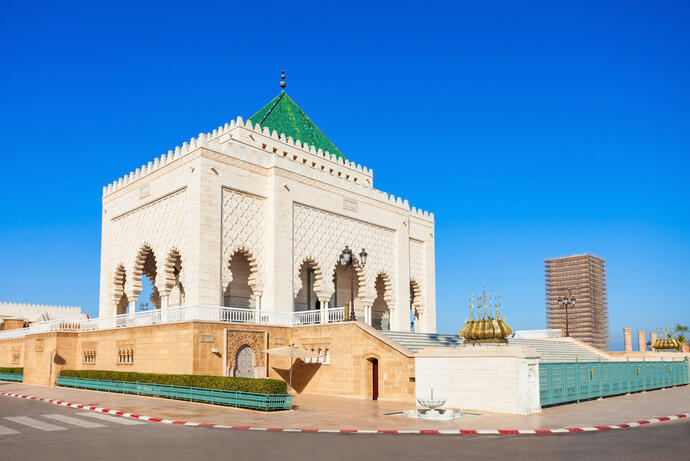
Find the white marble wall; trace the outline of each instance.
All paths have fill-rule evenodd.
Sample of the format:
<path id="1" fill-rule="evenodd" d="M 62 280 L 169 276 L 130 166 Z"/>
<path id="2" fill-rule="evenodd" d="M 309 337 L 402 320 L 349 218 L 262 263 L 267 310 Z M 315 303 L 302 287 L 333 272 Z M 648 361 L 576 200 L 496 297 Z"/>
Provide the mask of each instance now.
<path id="1" fill-rule="evenodd" d="M 415 354 L 416 393 L 418 399 L 428 399 L 433 388 L 434 397 L 446 400 L 445 408 L 526 415 L 541 412 L 539 400 L 539 382 L 538 367 L 539 355 L 534 349 L 523 346 L 468 346 L 455 348 L 427 348 Z"/>
<path id="2" fill-rule="evenodd" d="M 100 315 L 112 315 L 118 292 L 113 289 L 113 277 L 119 264 L 126 268 L 126 293 L 137 291 L 131 286 L 137 277 L 134 259 L 144 244 L 153 247 L 158 265 L 157 286 L 163 284 L 163 263 L 172 249 L 178 250 L 181 257 L 186 300 L 188 304 L 220 305 L 223 301 L 223 290 L 233 275 L 227 270 L 228 259 L 235 250 L 246 251 L 252 267 L 251 284 L 257 305 L 266 310 L 288 312 L 293 310 L 294 298 L 300 287 L 299 269 L 305 258 L 314 258 L 319 265 L 317 296 L 328 300 L 334 289 L 332 277 L 339 249 L 349 244 L 357 253 L 364 246 L 370 254 L 360 286 L 360 299 L 365 304 L 374 304 L 376 276 L 385 274 L 387 282 L 386 302 L 391 309 L 390 329 L 409 332 L 409 286 L 412 276 L 421 289 L 421 332 L 436 332 L 435 305 L 434 216 L 410 207 L 406 201 L 373 188 L 373 172 L 353 163 L 333 159 L 297 142 L 237 121 L 204 135 L 104 189 Z M 312 217 L 309 225 L 298 230 L 303 214 Z M 127 229 L 120 224 L 128 219 L 135 228 Z M 176 199 L 174 207 L 162 206 L 171 202 L 171 197 Z"/>

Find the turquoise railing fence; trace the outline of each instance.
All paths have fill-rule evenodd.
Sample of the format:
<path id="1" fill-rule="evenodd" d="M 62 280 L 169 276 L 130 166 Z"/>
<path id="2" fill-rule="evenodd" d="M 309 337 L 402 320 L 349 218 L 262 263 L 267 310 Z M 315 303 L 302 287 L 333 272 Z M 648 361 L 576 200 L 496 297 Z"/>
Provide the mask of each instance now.
<path id="1" fill-rule="evenodd" d="M 291 409 L 292 396 L 288 394 L 259 394 L 215 389 L 175 386 L 159 384 L 88 379 L 58 376 L 57 381 L 58 386 L 150 396 L 215 404 L 229 406 L 255 409 L 267 411 Z"/>
<path id="2" fill-rule="evenodd" d="M 564 363 L 543 363 L 539 364 L 540 390 L 540 400 L 542 406 L 568 402 L 574 402 L 595 398 L 674 386 L 690 384 L 690 376 L 688 358 L 683 361 L 665 362 L 586 362 Z"/>
<path id="3" fill-rule="evenodd" d="M 0 372 L 0 381 L 11 381 L 22 382 L 23 380 L 23 374 L 15 373 L 4 373 Z"/>

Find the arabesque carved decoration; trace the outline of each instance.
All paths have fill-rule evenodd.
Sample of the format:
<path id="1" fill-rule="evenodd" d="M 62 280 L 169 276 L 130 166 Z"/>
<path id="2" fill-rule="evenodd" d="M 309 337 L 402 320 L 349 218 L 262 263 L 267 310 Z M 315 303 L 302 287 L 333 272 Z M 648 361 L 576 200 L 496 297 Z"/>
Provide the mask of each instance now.
<path id="1" fill-rule="evenodd" d="M 161 265 L 172 251 L 178 251 L 183 260 L 186 253 L 185 248 L 186 222 L 186 189 L 182 189 L 113 219 L 111 225 L 107 231 L 107 238 L 111 241 L 109 258 L 111 271 L 115 271 L 119 264 L 124 265 L 127 275 L 127 284 L 133 282 L 133 277 L 129 276 L 134 270 L 140 250 L 146 246 L 150 247 L 154 254 L 157 262 L 157 280 L 153 281 L 157 286 L 165 286 L 166 272 Z"/>
<path id="2" fill-rule="evenodd" d="M 223 286 L 227 286 L 232 280 L 232 276 L 229 266 L 231 257 L 238 251 L 242 252 L 248 259 L 250 266 L 250 275 L 249 284 L 256 294 L 262 292 L 264 284 L 264 230 L 265 200 L 259 197 L 224 188 L 222 192 L 222 258 L 223 263 L 222 270 L 222 278 Z"/>
<path id="3" fill-rule="evenodd" d="M 364 270 L 364 280 L 360 282 L 360 293 L 364 293 L 363 298 L 373 301 L 376 296 L 374 284 L 378 273 L 388 274 L 392 287 L 396 284 L 394 231 L 350 218 L 294 203 L 294 234 L 293 287 L 295 297 L 301 287 L 300 268 L 304 261 L 311 259 L 322 269 L 324 280 L 320 281 L 321 291 L 317 296 L 329 298 L 334 291 L 332 276 L 340 254 L 345 245 L 349 245 L 355 252 L 359 252 L 361 248 L 365 248 L 369 255 Z"/>
<path id="4" fill-rule="evenodd" d="M 264 367 L 266 363 L 265 359 L 267 344 L 267 333 L 264 331 L 240 330 L 227 330 L 227 366 L 231 371 L 236 366 L 235 362 L 238 350 L 243 346 L 249 346 L 254 356 L 254 367 Z"/>

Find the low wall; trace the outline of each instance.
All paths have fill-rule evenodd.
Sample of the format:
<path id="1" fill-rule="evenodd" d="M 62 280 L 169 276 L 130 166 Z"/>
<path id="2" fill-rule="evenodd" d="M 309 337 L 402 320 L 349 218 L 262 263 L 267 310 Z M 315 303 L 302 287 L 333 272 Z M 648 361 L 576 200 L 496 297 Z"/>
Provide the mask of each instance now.
<path id="1" fill-rule="evenodd" d="M 433 388 L 434 397 L 446 400 L 445 408 L 494 412 L 526 415 L 541 412 L 539 401 L 539 355 L 534 349 L 524 346 L 475 347 L 467 346 L 454 348 L 426 348 L 418 352 L 415 357 L 416 381 L 416 395 L 418 399 L 428 399 Z"/>
<path id="2" fill-rule="evenodd" d="M 24 367 L 25 345 L 25 338 L 15 338 L 17 339 L 0 340 L 0 367 Z"/>
<path id="3" fill-rule="evenodd" d="M 378 361 L 378 396 L 383 400 L 415 402 L 415 372 L 413 354 L 366 325 L 358 322 L 287 327 L 195 321 L 182 322 L 72 333 L 58 332 L 28 335 L 23 338 L 0 341 L 0 366 L 24 366 L 24 382 L 43 385 L 55 385 L 57 375 L 61 369 L 95 369 L 121 371 L 228 376 L 232 375 L 237 353 L 242 346 L 250 346 L 254 359 L 254 376 L 289 380 L 290 358 L 268 355 L 265 350 L 293 343 L 315 352 L 313 363 L 297 361 L 293 364 L 293 392 L 365 398 L 371 398 L 373 394 L 373 375 L 372 358 Z M 14 363 L 13 354 L 20 350 L 19 363 Z"/>

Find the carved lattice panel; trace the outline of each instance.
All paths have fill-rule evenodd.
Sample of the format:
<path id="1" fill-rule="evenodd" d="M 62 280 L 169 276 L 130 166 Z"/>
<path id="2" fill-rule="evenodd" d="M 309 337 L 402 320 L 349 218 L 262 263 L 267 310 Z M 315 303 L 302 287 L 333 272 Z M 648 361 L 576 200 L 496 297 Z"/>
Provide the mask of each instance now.
<path id="1" fill-rule="evenodd" d="M 372 301 L 376 296 L 374 284 L 377 275 L 382 272 L 388 275 L 392 286 L 396 286 L 397 274 L 395 267 L 396 262 L 394 231 L 385 228 L 302 205 L 294 204 L 294 251 L 293 270 L 294 278 L 293 285 L 295 297 L 301 287 L 300 266 L 306 259 L 313 259 L 323 271 L 322 291 L 321 295 L 329 297 L 334 291 L 332 277 L 340 254 L 345 245 L 349 245 L 358 254 L 364 247 L 369 255 L 364 270 L 364 297 Z"/>
<path id="2" fill-rule="evenodd" d="M 265 199 L 229 189 L 223 189 L 222 245 L 223 267 L 222 277 L 225 286 L 232 281 L 232 275 L 228 267 L 232 255 L 239 250 L 244 252 L 249 261 L 252 274 L 250 276 L 250 284 L 255 291 L 262 291 L 264 283 L 264 231 Z"/>
<path id="3" fill-rule="evenodd" d="M 137 254 L 144 245 L 148 244 L 154 252 L 157 264 L 157 273 L 158 277 L 164 276 L 163 265 L 171 250 L 176 249 L 180 252 L 184 271 L 186 220 L 186 189 L 182 189 L 118 217 L 114 218 L 108 231 L 111 244 L 110 249 L 110 267 L 112 271 L 120 264 L 124 265 L 129 276 L 132 272 Z"/>

